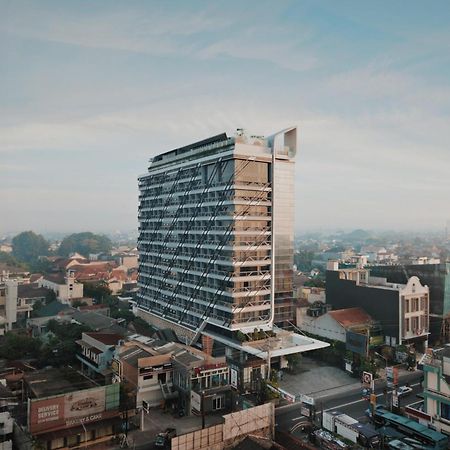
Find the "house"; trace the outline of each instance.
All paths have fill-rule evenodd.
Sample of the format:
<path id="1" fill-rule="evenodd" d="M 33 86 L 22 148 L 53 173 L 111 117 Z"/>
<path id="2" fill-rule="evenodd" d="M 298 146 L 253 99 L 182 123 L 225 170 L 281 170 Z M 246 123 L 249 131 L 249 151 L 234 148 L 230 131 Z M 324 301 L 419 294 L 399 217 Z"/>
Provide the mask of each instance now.
<path id="1" fill-rule="evenodd" d="M 35 304 L 38 303 L 45 304 L 50 292 L 52 292 L 48 289 L 43 287 L 39 287 L 38 283 L 31 283 L 27 284 L 22 284 L 18 285 L 17 296 L 17 311 L 18 317 L 23 316 L 21 317 L 29 318 Z"/>
<path id="2" fill-rule="evenodd" d="M 112 366 L 117 380 L 122 382 L 131 389 L 135 397 L 135 404 L 136 408 L 142 408 L 148 411 L 148 407 L 158 406 L 162 403 L 177 398 L 178 394 L 173 388 L 172 382 L 173 368 L 171 357 L 172 351 L 172 344 L 169 344 L 165 347 L 155 348 L 151 345 L 146 345 L 133 339 L 132 341 L 124 343 L 121 347 L 117 347 L 116 352 Z"/>
<path id="3" fill-rule="evenodd" d="M 382 330 L 369 314 L 359 307 L 328 311 L 323 308 L 316 314 L 319 309 L 310 306 L 298 325 L 302 331 L 331 340 L 334 340 L 346 343 L 346 349 L 367 357 L 370 348 L 383 344 L 383 339 Z"/>
<path id="4" fill-rule="evenodd" d="M 114 333 L 92 332 L 83 332 L 81 339 L 76 341 L 80 348 L 76 356 L 81 364 L 81 372 L 93 379 L 102 384 L 110 384 L 112 377 L 112 372 L 110 368 L 110 364 L 113 358 L 115 348 L 122 340 L 124 336 Z"/>
<path id="5" fill-rule="evenodd" d="M 70 323 L 75 309 L 66 304 L 63 304 L 57 301 L 53 301 L 39 309 L 35 317 L 27 319 L 27 327 L 33 337 L 38 337 L 46 333 L 48 322 L 55 320 L 59 322 L 65 322 Z"/>
<path id="6" fill-rule="evenodd" d="M 87 326 L 94 331 L 101 332 L 107 332 L 120 334 L 122 336 L 126 336 L 128 331 L 120 325 L 126 322 L 122 319 L 114 319 L 98 312 L 88 311 L 75 310 L 72 315 L 72 320 L 77 323 L 86 325 Z"/>
<path id="7" fill-rule="evenodd" d="M 65 275 L 63 274 L 54 274 L 44 275 L 38 282 L 39 287 L 43 287 L 52 290 L 56 295 L 59 301 L 68 304 L 73 300 L 83 298 L 83 284 L 79 283 L 75 280 L 74 271 L 68 270 Z"/>

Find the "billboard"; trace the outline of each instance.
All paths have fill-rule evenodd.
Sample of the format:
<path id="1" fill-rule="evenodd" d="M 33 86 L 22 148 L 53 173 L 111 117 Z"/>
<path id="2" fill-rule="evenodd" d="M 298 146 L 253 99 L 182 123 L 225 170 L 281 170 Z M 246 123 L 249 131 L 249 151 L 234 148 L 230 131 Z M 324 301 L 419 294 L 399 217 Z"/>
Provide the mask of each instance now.
<path id="1" fill-rule="evenodd" d="M 102 386 L 89 389 L 41 399 L 31 399 L 29 402 L 29 414 L 28 418 L 29 430 L 32 433 L 39 433 L 96 421 L 111 417 L 118 413 L 120 384 L 114 384 L 107 386 Z"/>
<path id="2" fill-rule="evenodd" d="M 346 349 L 353 352 L 362 355 L 367 355 L 368 339 L 367 335 L 353 332 L 351 331 L 347 331 L 346 336 Z"/>

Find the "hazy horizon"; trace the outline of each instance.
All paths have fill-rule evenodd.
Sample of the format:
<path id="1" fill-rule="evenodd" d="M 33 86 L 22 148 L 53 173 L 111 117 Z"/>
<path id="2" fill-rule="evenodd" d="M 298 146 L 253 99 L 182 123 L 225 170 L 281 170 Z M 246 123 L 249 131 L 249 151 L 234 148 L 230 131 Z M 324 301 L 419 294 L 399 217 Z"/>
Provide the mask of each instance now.
<path id="1" fill-rule="evenodd" d="M 296 232 L 325 229 L 443 230 L 450 217 L 450 149 L 450 55 L 449 2 L 436 1 L 432 7 L 416 0 L 407 4 L 309 1 L 202 2 L 143 2 L 91 1 L 88 9 L 78 2 L 4 0 L 0 2 L 0 56 L 2 61 L 0 103 L 0 234 L 29 230 L 51 232 L 134 230 L 137 225 L 137 177 L 145 172 L 151 156 L 226 131 L 229 135 L 242 126 L 251 134 L 268 134 L 291 125 L 299 125 L 300 145 L 296 167 Z"/>

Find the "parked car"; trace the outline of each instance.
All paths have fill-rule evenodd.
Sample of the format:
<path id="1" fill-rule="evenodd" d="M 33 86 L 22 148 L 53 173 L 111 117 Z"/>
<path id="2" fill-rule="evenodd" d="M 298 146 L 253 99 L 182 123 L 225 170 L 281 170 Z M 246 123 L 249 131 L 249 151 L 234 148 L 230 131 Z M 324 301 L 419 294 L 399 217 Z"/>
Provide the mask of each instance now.
<path id="1" fill-rule="evenodd" d="M 397 394 L 399 398 L 402 397 L 404 397 L 408 395 L 412 392 L 412 388 L 409 386 L 400 386 L 397 390 Z"/>
<path id="2" fill-rule="evenodd" d="M 159 433 L 156 437 L 156 439 L 154 445 L 155 448 L 170 448 L 170 443 L 172 438 L 176 437 L 177 433 L 175 428 L 168 428 L 163 432 Z"/>

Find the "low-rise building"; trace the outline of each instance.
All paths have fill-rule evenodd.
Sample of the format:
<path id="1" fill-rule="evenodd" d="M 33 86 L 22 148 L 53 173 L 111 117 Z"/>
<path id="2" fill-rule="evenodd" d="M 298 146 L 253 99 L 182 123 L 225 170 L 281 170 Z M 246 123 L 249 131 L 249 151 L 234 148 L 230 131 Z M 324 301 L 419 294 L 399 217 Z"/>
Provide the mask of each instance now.
<path id="1" fill-rule="evenodd" d="M 14 420 L 11 416 L 10 412 L 6 411 L 0 413 L 0 450 L 12 450 L 13 447 L 12 444 Z"/>
<path id="2" fill-rule="evenodd" d="M 17 322 L 17 305 L 18 281 L 13 279 L 5 278 L 0 284 L 0 335 L 2 335 L 6 332 L 12 329 L 13 325 Z"/>
<path id="3" fill-rule="evenodd" d="M 224 357 L 220 358 L 212 357 L 205 353 L 190 347 L 182 347 L 175 351 L 172 356 L 173 370 L 173 382 L 175 389 L 179 391 L 180 408 L 187 414 L 193 414 L 215 412 L 222 410 L 231 410 L 232 406 L 232 392 L 229 378 L 230 374 L 228 365 Z"/>
<path id="4" fill-rule="evenodd" d="M 108 442 L 115 433 L 121 431 L 121 420 L 119 411 L 120 395 L 120 384 L 116 383 L 104 386 L 100 386 L 74 370 L 70 368 L 51 368 L 32 372 L 24 375 L 24 394 L 27 401 L 27 406 L 24 413 L 27 418 L 26 428 L 36 448 L 61 449 L 85 447 L 95 444 Z"/>
<path id="5" fill-rule="evenodd" d="M 439 350 L 432 352 L 430 350 L 423 360 L 424 382 L 423 381 L 424 412 L 430 417 L 430 425 L 435 429 L 440 432 L 450 436 L 450 343 L 447 346 Z"/>
<path id="6" fill-rule="evenodd" d="M 383 336 L 379 326 L 370 315 L 361 308 L 356 307 L 352 308 L 328 311 L 324 310 L 322 315 L 308 314 L 312 308 L 307 308 L 307 313 L 303 316 L 301 321 L 297 326 L 303 331 L 313 335 L 320 336 L 328 340 L 336 340 L 347 344 L 351 347 L 355 347 L 353 351 L 367 356 L 370 347 L 383 344 Z M 317 309 L 313 309 L 313 314 L 316 310 Z"/>
<path id="7" fill-rule="evenodd" d="M 124 336 L 113 333 L 90 332 L 83 332 L 81 340 L 77 340 L 80 349 L 76 356 L 81 364 L 81 371 L 89 377 L 103 384 L 110 384 L 112 377 L 112 372 L 110 367 L 114 354 L 115 348 L 122 340 Z"/>
<path id="8" fill-rule="evenodd" d="M 142 408 L 147 411 L 149 407 L 158 406 L 177 397 L 178 393 L 173 390 L 172 378 L 173 374 L 172 353 L 177 347 L 173 347 L 174 343 L 158 348 L 154 348 L 149 345 L 142 344 L 141 342 L 134 340 L 126 343 L 117 349 L 112 366 L 116 379 L 122 381 L 133 393 L 136 408 Z"/>
<path id="9" fill-rule="evenodd" d="M 45 275 L 38 281 L 39 287 L 44 287 L 53 291 L 60 302 L 70 304 L 72 300 L 83 298 L 83 284 L 76 281 L 73 271 L 67 270 L 66 274 L 55 274 Z"/>
<path id="10" fill-rule="evenodd" d="M 422 351 L 427 347 L 429 331 L 429 289 L 427 285 L 422 285 L 418 277 L 414 276 L 408 279 L 407 284 L 391 283 L 381 277 L 372 277 L 369 269 L 361 268 L 339 268 L 338 261 L 330 261 L 326 275 L 326 293 L 327 303 L 334 309 L 361 307 L 377 321 L 381 323 L 385 336 L 385 345 L 396 346 L 401 344 L 412 345 L 418 350 Z"/>

